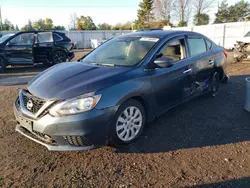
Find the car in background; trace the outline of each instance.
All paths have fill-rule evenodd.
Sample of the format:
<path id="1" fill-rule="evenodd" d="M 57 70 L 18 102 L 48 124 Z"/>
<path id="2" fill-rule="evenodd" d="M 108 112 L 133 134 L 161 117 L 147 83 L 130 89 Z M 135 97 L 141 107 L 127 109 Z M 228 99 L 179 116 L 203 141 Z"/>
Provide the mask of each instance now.
<path id="1" fill-rule="evenodd" d="M 73 47 L 73 43 L 65 34 L 65 33 L 53 31 L 26 31 L 22 32 L 19 32 L 15 34 L 9 34 L 3 35 L 0 39 L 0 72 L 4 72 L 6 67 L 9 65 L 32 65 L 35 63 L 43 63 L 50 66 L 52 65 L 70 60 L 74 57 L 74 53 L 71 51 Z"/>
<path id="2" fill-rule="evenodd" d="M 227 82 L 227 75 L 225 70 L 227 55 L 223 47 L 217 45 L 206 37 L 198 33 L 183 31 L 142 31 L 123 35 L 109 40 L 79 60 L 79 62 L 58 64 L 36 76 L 29 84 L 27 88 L 19 90 L 19 95 L 14 103 L 14 112 L 17 122 L 16 131 L 36 142 L 45 146 L 50 150 L 86 150 L 109 144 L 119 146 L 133 142 L 141 135 L 146 124 L 175 106 L 206 93 L 213 97 L 218 94 L 220 82 Z"/>

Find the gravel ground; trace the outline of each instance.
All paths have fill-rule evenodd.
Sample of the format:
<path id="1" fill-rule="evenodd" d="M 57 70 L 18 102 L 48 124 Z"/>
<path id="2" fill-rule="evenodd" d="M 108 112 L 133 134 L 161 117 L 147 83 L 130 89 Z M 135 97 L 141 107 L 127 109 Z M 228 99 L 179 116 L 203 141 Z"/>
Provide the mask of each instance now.
<path id="1" fill-rule="evenodd" d="M 144 133 L 138 141 L 126 147 L 118 149 L 107 147 L 84 152 L 52 152 L 15 132 L 14 130 L 16 123 L 13 115 L 12 104 L 17 95 L 18 89 L 24 86 L 14 86 L 0 87 L 0 186 L 5 187 L 117 187 L 121 188 L 134 187 L 227 187 L 235 188 L 240 187 L 250 187 L 250 114 L 244 111 L 244 94 L 245 90 L 244 79 L 250 75 L 250 64 L 237 63 L 228 66 L 228 72 L 231 78 L 228 84 L 221 85 L 220 94 L 215 98 L 200 97 L 196 99 L 171 110 L 147 126 Z"/>

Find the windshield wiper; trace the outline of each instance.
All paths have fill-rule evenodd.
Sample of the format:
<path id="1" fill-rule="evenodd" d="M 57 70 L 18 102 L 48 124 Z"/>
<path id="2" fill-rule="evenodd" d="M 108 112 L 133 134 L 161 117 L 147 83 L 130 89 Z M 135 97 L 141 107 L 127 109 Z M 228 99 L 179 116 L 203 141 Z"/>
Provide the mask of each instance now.
<path id="1" fill-rule="evenodd" d="M 90 64 L 101 66 L 109 66 L 114 67 L 116 65 L 112 64 L 105 63 L 97 62 L 91 62 Z"/>

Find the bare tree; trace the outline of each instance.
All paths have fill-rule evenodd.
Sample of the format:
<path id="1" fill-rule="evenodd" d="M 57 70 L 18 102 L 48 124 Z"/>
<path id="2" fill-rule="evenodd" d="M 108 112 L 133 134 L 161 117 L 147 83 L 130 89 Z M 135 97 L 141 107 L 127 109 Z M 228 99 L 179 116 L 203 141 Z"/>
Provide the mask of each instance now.
<path id="1" fill-rule="evenodd" d="M 171 0 L 155 0 L 154 3 L 154 11 L 153 9 L 154 14 L 156 17 L 156 19 L 163 20 L 168 20 L 168 21 L 170 20 L 173 7 L 173 2 L 175 1 Z"/>
<path id="2" fill-rule="evenodd" d="M 72 13 L 74 14 L 70 14 L 70 18 L 69 29 L 72 30 L 76 30 L 77 28 L 77 20 L 78 18 L 76 13 Z"/>
<path id="3" fill-rule="evenodd" d="M 193 0 L 193 4 L 195 11 L 197 15 L 204 13 L 206 13 L 209 9 L 213 7 L 215 1 L 213 0 Z"/>
<path id="4" fill-rule="evenodd" d="M 179 26 L 186 26 L 188 22 L 192 9 L 191 4 L 191 0 L 176 0 L 174 4 L 174 10 L 175 14 L 177 17 L 179 21 Z"/>

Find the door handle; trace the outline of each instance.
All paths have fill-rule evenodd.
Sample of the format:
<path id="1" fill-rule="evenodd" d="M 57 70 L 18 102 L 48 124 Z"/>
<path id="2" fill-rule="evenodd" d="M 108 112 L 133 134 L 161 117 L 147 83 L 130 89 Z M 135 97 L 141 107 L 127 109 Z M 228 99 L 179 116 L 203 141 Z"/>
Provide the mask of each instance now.
<path id="1" fill-rule="evenodd" d="M 208 64 L 211 65 L 215 64 L 214 63 L 214 61 L 213 60 L 209 60 Z"/>
<path id="2" fill-rule="evenodd" d="M 192 71 L 192 69 L 190 68 L 186 70 L 182 73 L 186 74 Z"/>

